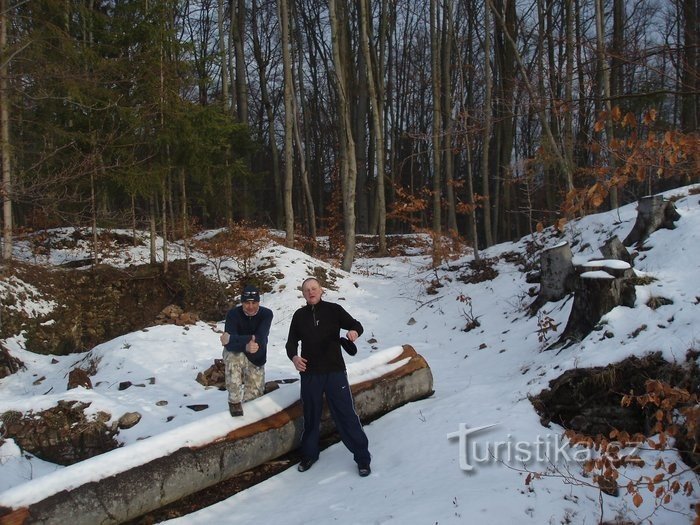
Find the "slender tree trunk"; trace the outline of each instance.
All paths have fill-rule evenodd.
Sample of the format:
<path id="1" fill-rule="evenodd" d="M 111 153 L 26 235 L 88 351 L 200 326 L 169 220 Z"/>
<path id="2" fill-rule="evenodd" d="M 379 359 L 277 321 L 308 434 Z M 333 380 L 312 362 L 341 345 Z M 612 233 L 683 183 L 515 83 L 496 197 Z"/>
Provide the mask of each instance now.
<path id="1" fill-rule="evenodd" d="M 545 68 L 544 64 L 545 54 L 545 47 L 548 42 L 551 41 L 551 37 L 547 38 L 544 36 L 551 33 L 547 31 L 546 20 L 546 7 L 544 4 L 545 0 L 537 0 L 538 26 L 539 37 L 537 41 L 537 48 L 536 52 L 537 60 L 537 82 L 539 94 L 544 97 L 546 92 L 545 79 Z M 555 201 L 556 186 L 551 168 L 545 165 L 543 169 L 545 204 L 548 210 L 554 209 Z"/>
<path id="2" fill-rule="evenodd" d="M 564 113 L 563 147 L 564 151 L 564 155 L 569 166 L 574 166 L 574 141 L 573 118 L 574 103 L 573 98 L 574 66 L 574 51 L 575 45 L 574 38 L 575 34 L 574 29 L 574 4 L 573 0 L 566 0 L 566 75 L 564 100 L 566 105 L 566 109 Z"/>
<path id="3" fill-rule="evenodd" d="M 680 122 L 682 132 L 691 133 L 697 131 L 700 124 L 700 2 L 696 0 L 681 0 L 683 20 L 683 42 L 681 58 L 682 69 L 680 75 L 682 88 Z"/>
<path id="4" fill-rule="evenodd" d="M 99 250 L 98 245 L 97 222 L 96 196 L 95 187 L 94 172 L 90 172 L 90 199 L 91 219 L 92 241 L 92 260 L 93 268 L 97 266 L 99 262 L 99 258 L 98 254 Z"/>
<path id="5" fill-rule="evenodd" d="M 284 135 L 284 163 L 285 167 L 284 190 L 285 229 L 286 233 L 285 245 L 290 248 L 294 248 L 294 212 L 292 199 L 293 191 L 293 154 L 294 112 L 292 74 L 292 63 L 290 49 L 290 40 L 288 0 L 278 0 L 278 6 L 282 40 L 281 38 L 284 75 L 284 100 L 285 112 Z"/>
<path id="6" fill-rule="evenodd" d="M 355 155 L 355 144 L 353 133 L 351 109 L 349 104 L 348 77 L 350 65 L 346 63 L 345 58 L 349 54 L 343 52 L 349 44 L 346 28 L 347 5 L 343 3 L 339 11 L 337 0 L 329 0 L 333 60 L 335 68 L 335 84 L 337 89 L 338 99 L 339 130 L 342 143 L 340 151 L 345 150 L 345 155 L 341 157 L 341 182 L 343 194 L 344 223 L 345 245 L 341 268 L 346 271 L 351 270 L 355 254 L 355 202 L 357 167 Z"/>
<path id="7" fill-rule="evenodd" d="M 164 179 L 163 178 L 161 190 L 161 208 L 162 230 L 163 246 L 162 244 L 163 264 L 163 272 L 168 273 L 168 242 L 167 229 L 168 225 L 167 216 L 167 187 Z"/>
<path id="8" fill-rule="evenodd" d="M 12 260 L 13 244 L 12 195 L 12 177 L 10 157 L 11 153 L 10 143 L 9 122 L 8 68 L 9 58 L 6 53 L 7 45 L 7 31 L 8 17 L 6 0 L 0 0 L 0 155 L 2 155 L 2 187 L 0 193 L 3 203 L 3 241 L 2 258 L 6 261 Z"/>
<path id="9" fill-rule="evenodd" d="M 294 116 L 293 123 L 294 133 L 294 137 L 297 149 L 300 165 L 300 175 L 306 209 L 308 220 L 308 229 L 310 237 L 315 241 L 317 236 L 316 223 L 316 216 L 314 206 L 313 199 L 309 182 L 307 166 L 306 161 L 306 157 L 299 129 L 298 114 L 296 107 L 296 97 L 292 96 L 293 109 L 292 112 Z"/>
<path id="10" fill-rule="evenodd" d="M 190 248 L 189 241 L 188 215 L 187 206 L 186 175 L 184 167 L 180 167 L 180 179 L 182 206 L 181 212 L 182 216 L 182 230 L 184 250 L 187 272 L 188 280 L 191 280 Z"/>
<path id="11" fill-rule="evenodd" d="M 367 69 L 369 96 L 372 107 L 371 112 L 375 143 L 374 149 L 375 153 L 377 170 L 377 205 L 379 216 L 378 228 L 379 241 L 378 256 L 387 256 L 386 235 L 385 224 L 386 220 L 384 191 L 385 163 L 385 152 L 383 118 L 384 109 L 381 97 L 381 90 L 377 84 L 383 83 L 383 76 L 381 71 L 374 72 L 377 65 L 377 58 L 372 56 L 370 49 L 370 38 L 371 16 L 368 0 L 360 0 L 360 16 L 361 46 Z"/>
<path id="12" fill-rule="evenodd" d="M 226 37 L 227 33 L 224 29 L 225 8 L 224 4 L 224 0 L 217 0 L 218 15 L 217 19 L 218 25 L 220 64 L 221 85 L 222 93 L 222 100 L 225 111 L 229 111 L 230 106 L 229 93 L 228 66 L 228 54 L 226 48 L 226 44 L 228 40 Z"/>
<path id="13" fill-rule="evenodd" d="M 441 137 L 441 90 L 440 83 L 441 71 L 440 62 L 439 27 L 438 0 L 430 0 L 430 25 L 431 59 L 432 98 L 433 104 L 432 141 L 433 201 L 432 205 L 433 213 L 432 229 L 437 234 L 441 234 L 441 158 L 442 154 Z"/>
<path id="14" fill-rule="evenodd" d="M 492 126 L 492 79 L 491 56 L 491 28 L 489 0 L 486 0 L 484 6 L 484 90 L 485 88 L 483 111 L 483 126 L 482 157 L 481 168 L 483 225 L 485 242 L 485 247 L 489 247 L 493 245 L 493 240 L 491 218 L 490 185 L 489 162 L 489 150 L 491 138 Z"/>
<path id="15" fill-rule="evenodd" d="M 237 108 L 237 115 L 240 122 L 246 124 L 248 123 L 248 100 L 246 71 L 245 54 L 243 38 L 245 30 L 245 21 L 246 11 L 245 0 L 237 0 L 237 6 L 231 5 L 232 12 L 231 17 L 233 43 L 234 45 L 236 77 L 235 77 Z"/>
<path id="16" fill-rule="evenodd" d="M 441 55 L 442 99 L 443 119 L 445 123 L 444 146 L 444 163 L 447 216 L 447 229 L 454 234 L 458 234 L 456 215 L 456 207 L 454 183 L 454 157 L 452 144 L 454 123 L 452 101 L 452 62 L 451 58 L 454 38 L 454 30 L 452 18 L 453 6 L 451 0 L 445 0 L 443 7 L 443 26 L 442 39 L 443 43 Z"/>
<path id="17" fill-rule="evenodd" d="M 609 70 L 606 63 L 605 38 L 604 0 L 595 0 L 596 30 L 596 41 L 598 80 L 600 94 L 599 96 L 602 100 L 602 104 L 605 108 L 607 114 L 605 118 L 606 141 L 609 149 L 611 143 L 613 139 L 612 108 Z M 613 209 L 617 207 L 617 192 L 613 194 L 612 187 L 609 195 L 610 201 L 610 207 Z M 608 151 L 607 157 L 609 170 L 612 173 L 615 167 L 612 152 Z"/>
<path id="18" fill-rule="evenodd" d="M 150 260 L 150 264 L 154 265 L 157 264 L 157 246 L 156 242 L 157 238 L 157 216 L 155 200 L 156 198 L 154 194 L 149 197 L 149 216 L 150 238 L 149 246 Z"/>

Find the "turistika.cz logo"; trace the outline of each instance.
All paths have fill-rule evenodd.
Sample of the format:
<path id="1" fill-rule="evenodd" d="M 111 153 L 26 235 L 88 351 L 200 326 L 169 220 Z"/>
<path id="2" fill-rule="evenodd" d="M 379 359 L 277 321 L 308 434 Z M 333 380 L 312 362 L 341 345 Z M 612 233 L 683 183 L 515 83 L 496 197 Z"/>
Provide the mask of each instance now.
<path id="1" fill-rule="evenodd" d="M 592 449 L 578 445 L 573 445 L 561 434 L 538 435 L 534 441 L 516 440 L 511 434 L 507 434 L 506 439 L 499 441 L 480 439 L 485 432 L 499 425 L 493 424 L 469 428 L 465 423 L 460 423 L 458 431 L 447 434 L 447 440 L 458 440 L 459 454 L 459 467 L 466 472 L 474 471 L 476 465 L 495 464 L 501 463 L 508 466 L 516 467 L 524 467 L 538 463 L 549 465 L 561 465 L 565 463 L 576 463 L 581 464 L 593 458 L 594 453 Z M 616 446 L 618 450 L 623 448 L 620 444 L 611 442 L 609 446 Z"/>

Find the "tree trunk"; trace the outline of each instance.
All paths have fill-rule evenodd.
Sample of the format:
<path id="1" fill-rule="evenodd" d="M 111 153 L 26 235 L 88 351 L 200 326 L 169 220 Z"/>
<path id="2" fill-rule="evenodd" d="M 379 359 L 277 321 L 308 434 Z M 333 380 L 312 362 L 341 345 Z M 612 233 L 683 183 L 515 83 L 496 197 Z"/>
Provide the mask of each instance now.
<path id="1" fill-rule="evenodd" d="M 540 289 L 537 298 L 529 308 L 530 314 L 533 315 L 547 302 L 555 302 L 561 300 L 573 290 L 573 286 L 572 277 L 574 276 L 573 255 L 570 246 L 567 242 L 563 242 L 558 245 L 550 248 L 543 251 L 540 257 Z"/>
<path id="2" fill-rule="evenodd" d="M 431 59 L 432 99 L 433 104 L 432 143 L 433 201 L 432 206 L 433 212 L 432 229 L 436 235 L 435 239 L 439 239 L 441 231 L 441 158 L 442 154 L 441 135 L 441 84 L 440 79 L 441 75 L 439 38 L 440 34 L 439 25 L 438 0 L 430 0 L 430 25 Z"/>
<path id="3" fill-rule="evenodd" d="M 452 94 L 453 90 L 452 79 L 452 52 L 454 40 L 453 23 L 453 6 L 451 0 L 445 0 L 443 7 L 443 22 L 441 60 L 441 67 L 442 103 L 444 127 L 445 132 L 443 142 L 445 183 L 447 215 L 447 229 L 455 235 L 458 234 L 456 215 L 456 204 L 454 182 L 454 156 L 452 144 L 453 140 L 454 118 L 453 119 L 454 109 L 452 105 Z"/>
<path id="4" fill-rule="evenodd" d="M 161 190 L 161 205 L 162 227 L 162 238 L 163 246 L 162 244 L 163 264 L 163 273 L 168 273 L 168 233 L 167 226 L 168 228 L 167 213 L 167 205 L 168 193 L 165 178 L 162 182 Z"/>
<path id="5" fill-rule="evenodd" d="M 188 280 L 191 281 L 190 247 L 189 240 L 188 215 L 187 206 L 186 175 L 184 167 L 180 167 L 180 180 L 182 204 L 182 231 L 184 250 Z"/>
<path id="6" fill-rule="evenodd" d="M 624 246 L 631 246 L 636 243 L 641 244 L 654 232 L 660 229 L 675 229 L 675 221 L 681 218 L 677 211 L 673 202 L 665 200 L 662 196 L 656 195 L 654 196 L 646 196 L 639 200 L 638 213 L 633 229 L 623 241 Z"/>
<path id="7" fill-rule="evenodd" d="M 342 53 L 349 45 L 346 27 L 347 6 L 343 3 L 339 11 L 337 0 L 329 0 L 331 29 L 332 47 L 335 70 L 335 81 L 338 97 L 339 130 L 342 144 L 340 149 L 346 152 L 340 159 L 341 169 L 341 181 L 343 197 L 345 244 L 342 265 L 343 270 L 350 271 L 354 260 L 355 252 L 355 193 L 357 170 L 353 132 L 351 109 L 349 105 L 348 76 L 351 65 L 346 62 L 347 53 Z"/>
<path id="8" fill-rule="evenodd" d="M 7 0 L 0 0 L 0 154 L 2 158 L 2 187 L 0 193 L 3 203 L 3 241 L 2 258 L 6 261 L 12 260 L 13 244 L 12 195 L 12 177 L 10 157 L 11 153 L 9 127 L 8 63 L 10 58 L 6 55 L 7 41 Z"/>
<path id="9" fill-rule="evenodd" d="M 149 198 L 149 219 L 150 235 L 149 242 L 150 264 L 154 265 L 157 264 L 157 247 L 156 243 L 157 237 L 157 221 L 156 214 L 155 195 L 151 195 Z"/>
<path id="10" fill-rule="evenodd" d="M 491 41 L 490 0 L 485 0 L 484 13 L 484 57 L 484 89 L 485 91 L 483 109 L 483 127 L 482 150 L 481 168 L 482 196 L 482 212 L 485 247 L 489 247 L 493 245 L 493 240 L 491 216 L 490 187 L 489 160 L 489 152 L 492 128 L 492 79 L 491 56 Z"/>
<path id="11" fill-rule="evenodd" d="M 607 114 L 605 117 L 605 127 L 606 141 L 609 149 L 610 145 L 614 138 L 613 133 L 611 91 L 609 70 L 606 63 L 605 40 L 604 0 L 595 0 L 596 29 L 597 43 L 596 47 L 597 51 L 597 67 L 599 91 L 599 97 L 602 101 L 601 106 L 605 108 Z M 609 195 L 611 210 L 618 207 L 616 190 L 611 187 Z M 608 151 L 607 157 L 608 167 L 611 175 L 615 167 L 614 159 L 611 151 Z"/>
<path id="12" fill-rule="evenodd" d="M 698 130 L 700 122 L 700 18 L 700 3 L 696 0 L 681 0 L 682 8 L 683 29 L 682 66 L 680 75 L 682 79 L 681 83 L 682 87 L 680 122 L 681 130 L 686 133 L 692 133 Z"/>
<path id="13" fill-rule="evenodd" d="M 372 107 L 371 113 L 375 144 L 374 148 L 377 168 L 377 203 L 379 238 L 378 256 L 382 257 L 387 255 L 385 220 L 386 216 L 384 194 L 385 158 L 384 131 L 382 118 L 384 109 L 380 93 L 384 91 L 378 87 L 383 81 L 383 75 L 381 71 L 374 72 L 378 65 L 376 59 L 370 51 L 370 34 L 371 14 L 368 0 L 360 0 L 360 16 L 361 46 L 367 69 L 369 96 Z"/>
<path id="14" fill-rule="evenodd" d="M 294 248 L 294 212 L 292 199 L 293 191 L 293 138 L 294 114 L 292 72 L 292 65 L 290 49 L 289 15 L 288 0 L 278 0 L 278 4 L 282 41 L 282 50 L 284 74 L 284 100 L 285 112 L 284 135 L 284 162 L 285 168 L 284 191 L 285 230 L 286 234 L 285 243 L 288 248 Z"/>
<path id="15" fill-rule="evenodd" d="M 561 347 L 582 341 L 598 324 L 603 316 L 617 306 L 635 307 L 636 293 L 632 280 L 635 276 L 634 270 L 630 268 L 606 267 L 603 260 L 602 265 L 583 266 L 577 269 L 580 274 L 576 281 L 574 300 L 567 324 L 559 339 L 547 348 L 547 350 Z"/>
<path id="16" fill-rule="evenodd" d="M 221 85 L 222 93 L 222 100 L 224 109 L 228 111 L 230 106 L 229 95 L 228 64 L 228 55 L 226 49 L 226 43 L 228 40 L 224 31 L 224 0 L 217 0 L 218 15 L 217 19 L 218 25 L 219 44 L 220 64 Z"/>
<path id="17" fill-rule="evenodd" d="M 236 74 L 235 79 L 237 106 L 237 115 L 240 122 L 246 124 L 248 123 L 248 101 L 246 71 L 245 54 L 243 38 L 245 27 L 245 21 L 246 11 L 245 0 L 237 0 L 237 6 L 231 5 L 231 19 L 233 43 L 234 45 Z"/>
<path id="18" fill-rule="evenodd" d="M 604 258 L 621 260 L 631 265 L 632 265 L 633 259 L 627 249 L 616 235 L 614 235 L 604 243 L 600 250 Z"/>

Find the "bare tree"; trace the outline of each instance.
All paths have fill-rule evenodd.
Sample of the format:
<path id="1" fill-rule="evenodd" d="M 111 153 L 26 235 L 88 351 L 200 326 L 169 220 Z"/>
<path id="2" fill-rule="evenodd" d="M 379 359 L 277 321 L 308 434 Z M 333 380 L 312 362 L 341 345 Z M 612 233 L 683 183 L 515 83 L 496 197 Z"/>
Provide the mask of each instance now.
<path id="1" fill-rule="evenodd" d="M 0 155 L 2 155 L 2 187 L 0 192 L 3 202 L 3 243 L 2 258 L 8 261 L 12 258 L 13 244 L 12 199 L 12 176 L 10 158 L 11 151 L 10 144 L 9 121 L 8 68 L 9 58 L 6 53 L 7 47 L 7 27 L 8 21 L 6 0 L 0 0 Z"/>
<path id="2" fill-rule="evenodd" d="M 485 248 L 494 244 L 491 217 L 490 187 L 489 164 L 489 147 L 491 138 L 492 126 L 492 79 L 491 56 L 491 24 L 490 17 L 489 0 L 486 0 L 484 7 L 484 79 L 483 128 L 481 171 L 483 206 L 483 224 L 485 243 Z"/>
<path id="3" fill-rule="evenodd" d="M 432 144 L 433 208 L 432 230 L 437 234 L 441 233 L 441 153 L 442 149 L 441 140 L 442 131 L 441 116 L 441 65 L 439 18 L 438 0 L 430 0 L 430 32 L 431 66 L 433 115 L 432 128 Z"/>
<path id="4" fill-rule="evenodd" d="M 235 57 L 235 79 L 237 110 L 238 119 L 243 123 L 248 123 L 248 97 L 245 53 L 243 41 L 245 29 L 246 9 L 245 0 L 236 0 L 235 5 L 233 0 L 231 2 L 231 27 L 233 46 Z"/>
<path id="5" fill-rule="evenodd" d="M 379 245 L 378 250 L 380 256 L 385 256 L 387 252 L 386 237 L 386 214 L 384 181 L 385 175 L 385 148 L 383 118 L 384 109 L 382 95 L 383 73 L 379 67 L 377 57 L 370 52 L 370 39 L 371 17 L 368 0 L 360 0 L 360 20 L 361 46 L 367 70 L 369 96 L 372 107 L 372 121 L 374 132 L 375 145 L 374 149 L 375 153 L 377 170 L 377 203 L 379 219 L 378 224 Z"/>
<path id="6" fill-rule="evenodd" d="M 338 112 L 340 143 L 340 165 L 343 207 L 344 236 L 345 244 L 341 268 L 346 271 L 350 271 L 354 260 L 355 252 L 355 202 L 357 167 L 355 152 L 355 141 L 353 135 L 352 114 L 349 102 L 348 77 L 350 66 L 346 61 L 349 55 L 346 51 L 349 44 L 346 26 L 347 22 L 347 5 L 344 0 L 340 0 L 341 4 L 339 7 L 337 0 L 329 0 L 333 61 L 335 69 L 334 79 L 338 98 Z"/>
<path id="7" fill-rule="evenodd" d="M 284 76 L 284 101 L 285 111 L 284 134 L 284 163 L 285 167 L 284 190 L 285 228 L 286 234 L 285 244 L 290 248 L 294 247 L 294 212 L 292 199 L 293 179 L 293 149 L 294 115 L 292 64 L 290 48 L 290 24 L 288 0 L 278 0 L 279 17 L 280 21 L 282 38 L 282 49 Z"/>

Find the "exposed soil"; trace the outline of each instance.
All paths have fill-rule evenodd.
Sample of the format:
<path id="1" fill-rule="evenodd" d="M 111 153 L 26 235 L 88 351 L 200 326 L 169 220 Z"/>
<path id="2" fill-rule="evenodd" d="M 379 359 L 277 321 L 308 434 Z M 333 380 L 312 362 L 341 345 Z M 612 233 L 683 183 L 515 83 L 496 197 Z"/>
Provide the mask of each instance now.
<path id="1" fill-rule="evenodd" d="M 0 327 L 0 339 L 26 331 L 26 349 L 35 353 L 63 355 L 86 351 L 103 342 L 154 324 L 162 310 L 172 304 L 204 321 L 217 321 L 224 318 L 230 304 L 225 294 L 215 282 L 198 272 L 196 267 L 191 267 L 189 274 L 184 260 L 169 263 L 167 274 L 161 265 L 143 265 L 120 269 L 103 265 L 86 269 L 47 268 L 43 266 L 20 263 L 15 263 L 9 271 L 17 278 L 36 287 L 39 296 L 33 299 L 53 300 L 57 306 L 48 314 L 30 317 L 10 304 L 3 305 L 3 321 Z M 6 302 L 22 302 L 22 297 L 7 297 Z"/>
<path id="2" fill-rule="evenodd" d="M 546 426 L 553 422 L 566 428 L 589 436 L 607 435 L 614 429 L 632 434 L 640 433 L 648 436 L 654 433 L 656 406 L 649 404 L 645 409 L 635 405 L 621 406 L 622 397 L 633 392 L 638 395 L 646 391 L 647 380 L 657 380 L 672 386 L 687 390 L 691 395 L 700 392 L 700 370 L 697 363 L 698 353 L 691 350 L 686 357 L 686 364 L 670 363 L 664 360 L 660 353 L 652 353 L 641 358 L 632 357 L 608 366 L 568 370 L 550 382 L 549 387 L 530 400 L 540 417 L 542 424 Z M 694 450 L 697 445 L 696 436 L 682 425 L 681 434 L 678 438 L 679 450 Z M 698 464 L 698 454 L 682 454 L 685 461 L 691 466 Z"/>

